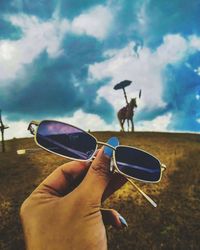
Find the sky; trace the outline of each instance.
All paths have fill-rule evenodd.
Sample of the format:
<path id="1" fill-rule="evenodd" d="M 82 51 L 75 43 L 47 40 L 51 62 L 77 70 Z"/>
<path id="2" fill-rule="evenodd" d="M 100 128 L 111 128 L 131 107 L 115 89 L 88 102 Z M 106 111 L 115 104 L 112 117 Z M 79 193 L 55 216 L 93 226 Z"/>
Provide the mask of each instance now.
<path id="1" fill-rule="evenodd" d="M 113 90 L 114 85 L 125 80 L 131 80 L 132 84 L 126 88 L 128 100 L 136 97 L 138 106 L 134 114 L 135 131 L 157 131 L 200 132 L 200 0 L 176 0 L 172 1 L 162 0 L 109 0 L 105 1 L 101 0 L 40 0 L 36 1 L 20 0 L 0 0 L 0 105 L 4 121 L 10 128 L 5 131 L 5 138 L 21 137 L 28 136 L 27 125 L 32 120 L 39 120 L 52 119 L 67 122 L 86 130 L 120 130 L 116 114 L 119 109 L 126 105 L 122 90 Z M 139 100 L 138 96 L 140 88 L 143 94 Z"/>

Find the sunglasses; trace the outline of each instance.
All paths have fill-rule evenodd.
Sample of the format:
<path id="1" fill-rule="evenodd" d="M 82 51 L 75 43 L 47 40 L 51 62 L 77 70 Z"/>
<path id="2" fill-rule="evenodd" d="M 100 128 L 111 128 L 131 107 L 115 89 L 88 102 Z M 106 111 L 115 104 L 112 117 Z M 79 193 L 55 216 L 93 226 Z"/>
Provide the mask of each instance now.
<path id="1" fill-rule="evenodd" d="M 166 169 L 165 165 L 160 163 L 160 161 L 152 155 L 140 149 L 128 146 L 120 145 L 114 147 L 104 142 L 99 141 L 91 134 L 83 130 L 72 125 L 57 121 L 47 120 L 39 122 L 33 121 L 29 124 L 28 129 L 34 136 L 36 144 L 47 151 L 72 160 L 85 161 L 89 161 L 95 158 L 95 154 L 99 145 L 107 146 L 113 150 L 113 154 L 110 166 L 110 171 L 114 173 L 118 173 L 124 176 L 131 184 L 135 186 L 138 191 L 155 207 L 158 205 L 138 187 L 131 179 L 151 183 L 156 183 L 160 181 L 162 176 L 162 172 Z M 37 126 L 37 130 L 32 126 Z"/>

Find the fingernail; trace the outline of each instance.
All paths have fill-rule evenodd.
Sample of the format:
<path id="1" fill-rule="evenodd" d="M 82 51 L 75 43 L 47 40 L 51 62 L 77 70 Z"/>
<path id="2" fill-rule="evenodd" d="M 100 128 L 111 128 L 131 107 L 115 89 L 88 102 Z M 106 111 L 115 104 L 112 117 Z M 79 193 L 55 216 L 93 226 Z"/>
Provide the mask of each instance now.
<path id="1" fill-rule="evenodd" d="M 115 147 L 119 145 L 119 141 L 117 137 L 112 137 L 107 141 L 107 145 L 108 144 L 112 146 Z M 104 150 L 104 154 L 108 156 L 108 157 L 112 157 L 113 149 L 109 147 L 105 146 Z"/>
<path id="2" fill-rule="evenodd" d="M 119 213 L 119 219 L 123 227 L 128 227 L 128 225 L 125 219 L 124 220 L 124 216 L 123 218 Z"/>

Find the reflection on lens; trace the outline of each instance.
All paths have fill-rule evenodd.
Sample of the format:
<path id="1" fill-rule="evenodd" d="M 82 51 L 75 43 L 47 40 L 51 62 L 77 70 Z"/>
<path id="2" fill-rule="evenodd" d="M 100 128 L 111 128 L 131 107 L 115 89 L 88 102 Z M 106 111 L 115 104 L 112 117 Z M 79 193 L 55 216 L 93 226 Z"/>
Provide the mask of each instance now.
<path id="1" fill-rule="evenodd" d="M 80 160 L 86 160 L 90 159 L 96 149 L 97 144 L 95 139 L 87 133 L 79 129 L 67 124 L 61 122 L 53 121 L 44 121 L 39 124 L 36 137 L 38 144 L 50 151 L 54 152 L 67 157 L 74 158 Z"/>
<path id="2" fill-rule="evenodd" d="M 129 176 L 140 180 L 154 182 L 158 181 L 160 178 L 161 172 L 160 163 L 156 158 L 149 154 L 141 150 L 133 148 L 122 146 L 118 146 L 116 149 L 115 153 L 115 157 L 118 169 L 123 173 Z"/>

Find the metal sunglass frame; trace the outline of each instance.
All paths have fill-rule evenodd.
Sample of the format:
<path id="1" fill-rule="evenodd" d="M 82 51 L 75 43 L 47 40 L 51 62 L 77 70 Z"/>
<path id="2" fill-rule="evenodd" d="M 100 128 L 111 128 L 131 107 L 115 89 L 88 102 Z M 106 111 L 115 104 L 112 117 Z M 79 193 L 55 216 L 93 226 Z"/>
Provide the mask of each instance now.
<path id="1" fill-rule="evenodd" d="M 44 120 L 40 122 L 38 121 L 31 121 L 28 127 L 28 129 L 33 136 L 34 134 L 34 140 L 36 144 L 37 145 L 45 150 L 49 152 L 60 156 L 69 159 L 83 162 L 90 161 L 91 161 L 96 158 L 94 156 L 98 148 L 98 144 L 99 145 L 107 146 L 113 150 L 113 155 L 111 159 L 110 170 L 112 173 L 116 173 L 120 174 L 126 178 L 145 198 L 155 207 L 157 207 L 157 204 L 139 188 L 131 179 L 137 180 L 140 181 L 147 183 L 157 183 L 161 181 L 163 171 L 166 170 L 166 166 L 160 162 L 157 158 L 145 151 L 137 148 L 124 145 L 119 145 L 115 147 L 112 146 L 104 142 L 98 141 L 97 140 L 93 135 L 77 127 L 70 124 L 52 120 Z M 54 122 L 58 122 L 75 128 L 89 135 L 95 139 L 96 143 L 96 147 L 94 152 L 90 158 L 86 160 L 83 160 L 66 156 L 55 152 L 48 149 L 39 144 L 36 137 L 39 126 L 43 121 Z M 160 168 L 160 177 L 158 181 L 146 181 L 132 177 L 132 176 L 127 175 L 120 171 L 117 165 L 115 154 L 116 150 L 117 147 L 121 147 L 121 146 L 129 148 L 136 149 L 145 153 L 146 153 L 151 156 L 158 160 Z M 37 126 L 36 130 L 32 127 L 33 125 Z"/>

